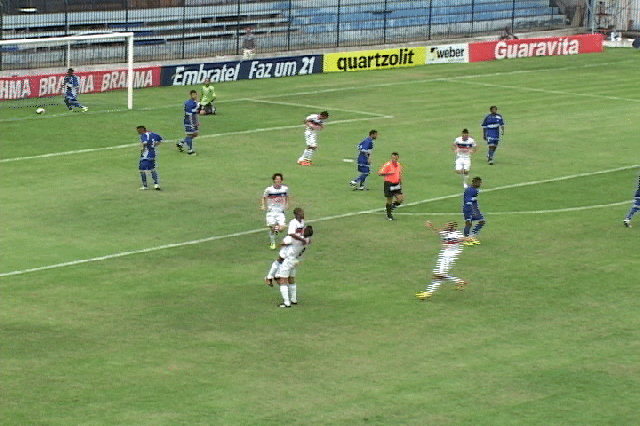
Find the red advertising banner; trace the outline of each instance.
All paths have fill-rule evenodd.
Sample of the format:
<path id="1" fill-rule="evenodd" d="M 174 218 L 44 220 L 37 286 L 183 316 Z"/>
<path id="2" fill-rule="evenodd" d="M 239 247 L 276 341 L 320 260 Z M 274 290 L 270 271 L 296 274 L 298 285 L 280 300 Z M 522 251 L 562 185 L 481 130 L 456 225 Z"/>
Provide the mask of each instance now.
<path id="1" fill-rule="evenodd" d="M 61 73 L 60 74 L 38 75 L 4 77 L 0 78 L 0 101 L 53 96 L 62 95 L 63 78 L 67 74 Z M 127 69 L 119 69 L 107 71 L 79 71 L 75 73 L 80 83 L 80 93 L 96 93 L 114 90 L 127 89 Z M 134 68 L 133 88 L 160 86 L 161 67 L 157 66 L 153 67 L 146 67 Z"/>
<path id="2" fill-rule="evenodd" d="M 583 35 L 571 35 L 559 37 L 554 37 L 530 39 L 499 40 L 471 43 L 469 45 L 469 62 L 475 62 L 502 59 L 508 59 L 538 56 L 573 55 L 575 54 L 603 52 L 603 34 L 585 34 Z"/>

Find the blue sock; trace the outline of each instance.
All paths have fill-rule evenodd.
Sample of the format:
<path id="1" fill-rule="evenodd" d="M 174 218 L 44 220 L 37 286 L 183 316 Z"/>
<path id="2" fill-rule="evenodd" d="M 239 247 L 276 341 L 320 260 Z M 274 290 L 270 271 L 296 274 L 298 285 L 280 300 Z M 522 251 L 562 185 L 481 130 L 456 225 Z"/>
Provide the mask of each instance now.
<path id="1" fill-rule="evenodd" d="M 146 187 L 147 185 L 147 179 L 145 171 L 140 173 L 142 184 L 142 186 Z"/>
<path id="2" fill-rule="evenodd" d="M 359 184 L 362 186 L 364 186 L 365 179 L 366 179 L 368 175 L 366 173 L 363 173 L 355 180 L 361 183 Z"/>
<path id="3" fill-rule="evenodd" d="M 480 223 L 477 223 L 473 230 L 473 234 L 476 235 L 477 235 L 484 225 L 484 223 L 482 222 L 478 222 Z"/>
<path id="4" fill-rule="evenodd" d="M 190 137 L 185 137 L 183 140 L 184 144 L 186 144 L 189 150 L 193 149 L 192 148 L 192 143 L 193 139 Z"/>
<path id="5" fill-rule="evenodd" d="M 155 184 L 158 184 L 158 176 L 156 171 L 151 171 L 151 175 Z M 146 178 L 145 179 L 146 181 Z"/>
<path id="6" fill-rule="evenodd" d="M 470 231 L 471 229 L 471 225 L 465 225 L 464 230 L 463 232 L 464 236 L 469 236 Z"/>
<path id="7" fill-rule="evenodd" d="M 633 205 L 629 210 L 626 215 L 624 219 L 625 220 L 630 220 L 635 213 L 639 211 L 640 211 L 640 206 Z"/>

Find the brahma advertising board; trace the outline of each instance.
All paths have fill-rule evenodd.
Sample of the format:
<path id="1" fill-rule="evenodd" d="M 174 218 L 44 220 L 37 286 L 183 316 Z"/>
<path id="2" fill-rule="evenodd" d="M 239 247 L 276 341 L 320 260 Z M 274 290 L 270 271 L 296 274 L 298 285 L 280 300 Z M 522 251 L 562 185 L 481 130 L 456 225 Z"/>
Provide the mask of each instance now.
<path id="1" fill-rule="evenodd" d="M 213 83 L 249 79 L 277 78 L 293 76 L 299 76 L 320 73 L 322 69 L 322 55 L 306 55 L 302 56 L 224 62 L 218 63 L 197 63 L 162 67 L 162 74 L 161 81 L 163 86 L 185 86 L 201 84 L 203 80 L 209 78 Z"/>
<path id="2" fill-rule="evenodd" d="M 55 74 L 19 76 L 0 78 L 0 100 L 12 100 L 41 97 L 57 96 L 63 94 L 63 81 L 66 74 L 62 73 Z M 80 93 L 96 93 L 127 88 L 127 80 L 128 72 L 124 69 L 106 71 L 99 70 L 91 71 L 78 71 L 74 74 L 79 78 Z M 160 81 L 160 66 L 134 68 L 133 83 L 134 88 L 159 86 Z"/>

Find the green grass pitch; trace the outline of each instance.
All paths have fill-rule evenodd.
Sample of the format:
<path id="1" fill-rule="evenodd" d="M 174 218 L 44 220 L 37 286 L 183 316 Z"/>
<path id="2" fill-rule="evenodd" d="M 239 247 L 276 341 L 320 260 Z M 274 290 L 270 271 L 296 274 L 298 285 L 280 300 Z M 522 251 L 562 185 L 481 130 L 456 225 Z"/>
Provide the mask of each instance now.
<path id="1" fill-rule="evenodd" d="M 580 56 L 541 58 L 216 84 L 219 115 L 202 117 L 195 158 L 177 152 L 173 142 L 182 137 L 181 106 L 191 87 L 136 90 L 134 111 L 125 111 L 122 92 L 80 97 L 91 111 L 70 114 L 58 105 L 37 117 L 33 108 L 1 109 L 0 167 L 2 246 L 0 265 L 1 388 L 0 416 L 2 425 L 82 425 L 355 426 L 636 425 L 640 394 L 638 251 L 640 217 L 634 229 L 621 226 L 637 183 L 637 120 L 640 103 L 637 81 L 640 59 L 638 51 L 622 49 Z M 440 245 L 424 228 L 424 221 L 460 220 L 461 178 L 454 173 L 450 143 L 465 126 L 480 143 L 471 171 L 485 181 L 479 202 L 488 223 L 480 234 L 482 245 L 464 249 L 452 273 L 471 282 L 463 293 L 444 285 L 430 301 L 419 301 L 411 296 L 427 284 Z M 298 271 L 299 306 L 278 310 L 279 294 L 261 281 L 275 253 L 270 250 L 258 201 L 273 172 L 281 172 L 290 188 L 292 207 L 302 206 L 317 235 Z M 355 175 L 354 146 L 373 128 L 380 133 L 372 158 L 374 170 L 396 150 L 404 167 L 405 206 L 397 210 L 397 221 L 384 221 L 381 179 L 373 173 L 368 179 L 369 191 L 351 192 L 348 183 Z M 168 140 L 158 150 L 157 166 L 163 191 L 139 191 L 137 125 L 145 125 Z M 307 114 L 327 109 L 331 114 L 310 168 L 294 164 L 304 148 L 301 122 Z M 486 165 L 479 123 L 494 103 L 508 123 L 493 166 Z"/>

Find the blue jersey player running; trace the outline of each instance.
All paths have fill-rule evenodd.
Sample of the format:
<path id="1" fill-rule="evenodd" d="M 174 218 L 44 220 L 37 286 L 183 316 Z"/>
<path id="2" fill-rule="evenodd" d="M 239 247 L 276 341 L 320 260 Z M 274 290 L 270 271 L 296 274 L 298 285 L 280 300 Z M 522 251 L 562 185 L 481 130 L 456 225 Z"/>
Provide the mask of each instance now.
<path id="1" fill-rule="evenodd" d="M 162 142 L 162 137 L 155 133 L 148 131 L 145 126 L 137 126 L 136 131 L 140 134 L 141 152 L 139 163 L 139 168 L 142 184 L 141 190 L 148 190 L 146 173 L 150 172 L 153 180 L 155 189 L 160 190 L 159 182 L 157 173 L 155 170 L 155 148 Z"/>
<path id="2" fill-rule="evenodd" d="M 631 227 L 630 221 L 634 214 L 640 211 L 640 175 L 638 181 L 638 185 L 636 191 L 634 195 L 634 200 L 632 205 L 627 213 L 624 218 L 623 223 L 625 227 Z"/>
<path id="3" fill-rule="evenodd" d="M 370 173 L 370 163 L 371 165 L 370 155 L 374 147 L 374 142 L 377 137 L 378 133 L 376 130 L 371 130 L 366 138 L 363 139 L 357 146 L 358 155 L 357 162 L 357 169 L 360 174 L 349 183 L 354 190 L 366 190 L 364 184 L 365 180 Z"/>
<path id="4" fill-rule="evenodd" d="M 486 115 L 481 125 L 483 132 L 483 136 L 488 146 L 487 159 L 488 165 L 493 165 L 493 157 L 501 137 L 499 136 L 504 135 L 504 121 L 502 115 L 498 114 L 496 106 L 490 106 L 490 113 Z"/>
<path id="5" fill-rule="evenodd" d="M 465 222 L 465 225 L 463 233 L 465 237 L 470 237 L 463 243 L 466 245 L 476 245 L 481 243 L 476 237 L 484 225 L 485 221 L 479 209 L 477 201 L 479 190 L 483 180 L 479 177 L 474 177 L 469 187 L 464 190 L 463 197 L 463 214 Z M 471 229 L 474 221 L 478 221 L 472 231 Z"/>
<path id="6" fill-rule="evenodd" d="M 196 90 L 190 90 L 190 99 L 184 103 L 184 126 L 185 138 L 175 144 L 181 153 L 186 145 L 188 155 L 196 155 L 193 149 L 193 138 L 198 137 L 198 127 L 199 123 L 198 118 L 198 112 L 200 107 L 197 99 L 198 95 Z"/>
<path id="7" fill-rule="evenodd" d="M 69 68 L 66 75 L 63 80 L 64 101 L 66 105 L 69 110 L 73 110 L 73 106 L 74 107 L 78 108 L 85 112 L 89 109 L 78 102 L 77 97 L 80 87 L 79 81 L 72 68 Z"/>

